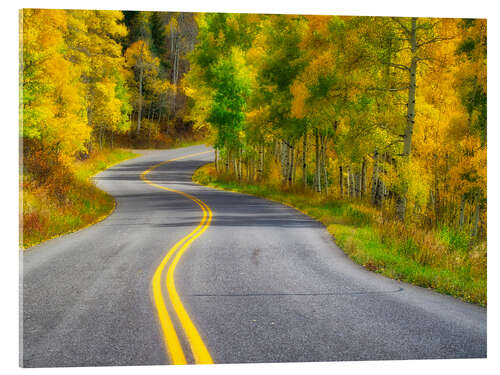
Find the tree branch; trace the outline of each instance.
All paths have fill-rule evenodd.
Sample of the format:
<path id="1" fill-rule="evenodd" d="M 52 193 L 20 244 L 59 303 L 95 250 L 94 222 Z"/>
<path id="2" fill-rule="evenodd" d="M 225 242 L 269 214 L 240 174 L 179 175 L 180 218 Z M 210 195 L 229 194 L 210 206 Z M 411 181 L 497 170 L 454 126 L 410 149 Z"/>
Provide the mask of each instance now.
<path id="1" fill-rule="evenodd" d="M 400 48 L 395 50 L 392 52 L 396 53 L 400 52 L 404 50 L 411 50 L 411 47 L 402 47 Z"/>
<path id="2" fill-rule="evenodd" d="M 382 64 L 386 65 L 403 70 L 405 70 L 409 71 L 411 69 L 405 65 L 401 64 L 386 62 L 382 62 Z"/>
<path id="3" fill-rule="evenodd" d="M 281 137 L 281 141 L 286 144 L 289 148 L 293 148 L 293 146 L 288 142 L 282 138 Z"/>
<path id="4" fill-rule="evenodd" d="M 385 146 L 382 150 L 386 150 L 392 146 L 399 143 L 401 143 L 404 141 L 401 139 L 397 139 L 399 140 L 396 140 L 386 145 Z"/>
<path id="5" fill-rule="evenodd" d="M 417 44 L 417 48 L 418 48 L 424 45 L 428 44 L 435 43 L 447 40 L 450 40 L 454 38 L 452 37 L 437 37 L 430 39 Z"/>

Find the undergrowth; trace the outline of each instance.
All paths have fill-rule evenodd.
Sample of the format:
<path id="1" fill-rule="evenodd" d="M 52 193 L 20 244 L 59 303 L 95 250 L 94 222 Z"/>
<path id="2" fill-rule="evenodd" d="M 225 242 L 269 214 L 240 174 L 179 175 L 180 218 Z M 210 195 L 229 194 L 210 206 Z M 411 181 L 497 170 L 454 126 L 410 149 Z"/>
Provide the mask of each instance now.
<path id="1" fill-rule="evenodd" d="M 138 156 L 132 152 L 120 149 L 112 149 L 93 154 L 87 159 L 83 161 L 76 161 L 69 166 L 63 165 L 32 152 L 24 158 L 24 162 L 20 184 L 21 211 L 20 230 L 20 246 L 25 249 L 46 240 L 81 228 L 98 221 L 108 215 L 114 209 L 114 200 L 110 195 L 99 189 L 90 181 L 90 177 L 112 165 L 124 160 Z"/>

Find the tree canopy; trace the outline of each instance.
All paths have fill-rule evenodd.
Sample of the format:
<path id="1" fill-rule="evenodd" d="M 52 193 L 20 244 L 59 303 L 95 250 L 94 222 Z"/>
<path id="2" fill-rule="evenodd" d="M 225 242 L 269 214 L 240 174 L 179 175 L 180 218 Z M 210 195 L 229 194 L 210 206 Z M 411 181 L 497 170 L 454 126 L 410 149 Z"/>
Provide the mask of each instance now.
<path id="1" fill-rule="evenodd" d="M 109 145 L 120 135 L 127 136 L 131 143 L 151 147 L 154 137 L 166 137 L 179 127 L 207 133 L 216 150 L 218 171 L 242 179 L 314 191 L 340 199 L 365 201 L 402 221 L 434 226 L 451 225 L 477 236 L 486 234 L 487 78 L 486 20 L 458 19 L 243 14 L 25 9 L 21 18 L 21 135 L 27 147 L 63 164 L 74 158 Z"/>

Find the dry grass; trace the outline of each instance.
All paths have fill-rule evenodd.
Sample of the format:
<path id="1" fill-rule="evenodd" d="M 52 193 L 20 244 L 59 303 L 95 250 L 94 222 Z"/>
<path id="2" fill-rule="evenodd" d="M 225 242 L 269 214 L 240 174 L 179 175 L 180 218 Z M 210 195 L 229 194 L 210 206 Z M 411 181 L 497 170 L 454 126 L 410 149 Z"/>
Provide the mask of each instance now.
<path id="1" fill-rule="evenodd" d="M 94 154 L 88 160 L 76 162 L 71 166 L 65 166 L 55 163 L 46 168 L 44 164 L 51 164 L 44 160 L 38 161 L 26 156 L 20 188 L 21 208 L 20 233 L 20 246 L 26 249 L 45 240 L 76 230 L 96 222 L 108 215 L 114 209 L 114 199 L 106 193 L 98 189 L 89 181 L 89 177 L 102 170 L 120 161 L 137 156 L 131 152 L 119 149 L 113 149 Z"/>

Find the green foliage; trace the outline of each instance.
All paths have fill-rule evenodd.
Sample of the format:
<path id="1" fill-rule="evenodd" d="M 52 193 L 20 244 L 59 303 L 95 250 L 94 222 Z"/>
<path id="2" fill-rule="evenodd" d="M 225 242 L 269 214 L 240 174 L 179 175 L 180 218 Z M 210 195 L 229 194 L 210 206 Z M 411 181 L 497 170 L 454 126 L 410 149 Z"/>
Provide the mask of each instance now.
<path id="1" fill-rule="evenodd" d="M 291 17 L 283 15 L 271 16 L 264 25 L 263 29 L 267 44 L 268 49 L 263 57 L 261 75 L 263 84 L 267 84 L 276 85 L 277 92 L 286 92 L 298 75 L 304 68 L 304 63 L 301 59 L 302 53 L 299 44 L 301 40 L 301 35 L 304 25 L 304 21 L 299 17 Z"/>
<path id="2" fill-rule="evenodd" d="M 472 57 L 472 52 L 474 49 L 476 45 L 476 41 L 475 40 L 471 38 L 467 38 L 460 43 L 457 49 L 457 53 L 459 54 L 463 53 L 468 55 L 468 57 Z"/>
<path id="3" fill-rule="evenodd" d="M 131 127 L 130 116 L 133 110 L 133 107 L 130 102 L 131 100 L 131 96 L 128 88 L 125 81 L 121 75 L 118 75 L 116 79 L 115 94 L 116 98 L 121 102 L 120 111 L 120 118 L 116 125 L 116 130 L 120 133 L 124 133 L 128 131 Z"/>
<path id="4" fill-rule="evenodd" d="M 250 78 L 248 70 L 244 63 L 244 51 L 250 44 L 252 34 L 249 30 L 248 15 L 209 14 L 204 17 L 199 30 L 199 43 L 191 55 L 191 60 L 198 65 L 203 72 L 204 84 L 211 92 L 210 106 L 207 110 L 206 120 L 217 129 L 216 148 L 222 148 L 235 149 L 240 147 L 240 133 L 243 129 L 248 96 L 250 92 Z"/>
<path id="5" fill-rule="evenodd" d="M 149 24 L 151 32 L 152 44 L 153 53 L 158 56 L 164 55 L 167 51 L 165 40 L 166 40 L 166 31 L 162 19 L 162 12 L 152 12 L 149 20 Z"/>
<path id="6" fill-rule="evenodd" d="M 213 69 L 215 79 L 214 86 L 215 92 L 213 106 L 208 121 L 214 125 L 218 130 L 218 138 L 216 143 L 216 147 L 221 147 L 225 145 L 230 147 L 238 144 L 239 138 L 239 134 L 243 127 L 245 116 L 244 112 L 246 103 L 246 97 L 249 93 L 249 85 L 238 74 L 238 72 L 232 60 L 227 59 L 222 61 Z"/>

